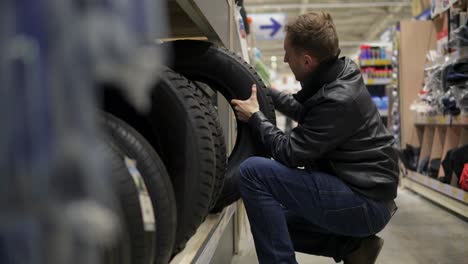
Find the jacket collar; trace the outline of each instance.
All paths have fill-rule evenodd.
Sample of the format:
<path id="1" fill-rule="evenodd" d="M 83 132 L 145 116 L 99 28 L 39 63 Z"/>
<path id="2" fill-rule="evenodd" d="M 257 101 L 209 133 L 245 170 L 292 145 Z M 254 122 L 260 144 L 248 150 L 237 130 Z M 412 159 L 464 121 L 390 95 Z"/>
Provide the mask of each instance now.
<path id="1" fill-rule="evenodd" d="M 344 68 L 345 64 L 344 57 L 339 59 L 335 58 L 333 60 L 322 63 L 314 72 L 312 72 L 304 82 L 301 82 L 302 89 L 297 93 L 293 95 L 296 100 L 302 104 L 315 94 L 321 88 L 326 84 L 333 82 L 337 79 Z"/>

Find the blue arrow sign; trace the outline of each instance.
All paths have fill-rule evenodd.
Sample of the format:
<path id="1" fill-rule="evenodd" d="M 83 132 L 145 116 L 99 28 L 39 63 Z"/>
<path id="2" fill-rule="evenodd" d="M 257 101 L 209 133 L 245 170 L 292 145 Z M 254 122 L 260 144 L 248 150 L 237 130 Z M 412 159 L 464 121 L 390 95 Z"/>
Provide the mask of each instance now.
<path id="1" fill-rule="evenodd" d="M 269 13 L 265 14 L 255 14 L 249 15 L 252 19 L 252 26 L 255 36 L 256 40 L 281 40 L 285 38 L 285 33 L 282 29 L 287 23 L 287 18 L 286 14 L 282 13 Z"/>
<path id="2" fill-rule="evenodd" d="M 272 29 L 271 34 L 270 32 L 270 37 L 273 37 L 279 30 L 282 26 L 280 23 L 273 18 L 271 16 L 270 21 L 273 23 L 270 25 L 262 25 L 261 24 L 260 29 Z"/>

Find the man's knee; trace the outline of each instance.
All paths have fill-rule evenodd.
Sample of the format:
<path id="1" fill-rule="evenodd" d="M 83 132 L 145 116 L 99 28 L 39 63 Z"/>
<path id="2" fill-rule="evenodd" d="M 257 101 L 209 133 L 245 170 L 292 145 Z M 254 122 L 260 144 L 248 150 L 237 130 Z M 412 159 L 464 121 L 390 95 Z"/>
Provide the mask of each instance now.
<path id="1" fill-rule="evenodd" d="M 240 175 L 240 182 L 241 186 L 245 184 L 251 184 L 253 180 L 254 181 L 258 181 L 258 179 L 262 177 L 265 173 L 261 173 L 267 168 L 271 168 L 272 162 L 274 162 L 270 159 L 265 158 L 261 157 L 254 156 L 249 158 L 242 162 L 239 169 Z"/>
<path id="2" fill-rule="evenodd" d="M 253 156 L 254 157 L 250 157 L 241 163 L 240 167 L 240 171 L 241 175 L 252 174 L 257 174 L 255 173 L 271 166 L 272 159 L 269 159 L 261 157 Z"/>

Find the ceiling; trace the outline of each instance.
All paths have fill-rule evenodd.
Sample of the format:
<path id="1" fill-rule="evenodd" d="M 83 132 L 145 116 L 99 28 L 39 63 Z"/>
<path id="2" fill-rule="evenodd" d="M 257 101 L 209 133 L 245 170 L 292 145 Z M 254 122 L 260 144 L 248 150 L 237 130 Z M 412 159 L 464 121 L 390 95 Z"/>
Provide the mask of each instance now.
<path id="1" fill-rule="evenodd" d="M 322 0 L 318 1 L 308 0 L 245 0 L 244 4 L 248 15 L 252 14 L 271 13 L 286 13 L 289 21 L 293 20 L 298 15 L 314 11 L 324 11 L 330 13 L 334 21 L 337 30 L 340 43 L 341 54 L 347 56 L 356 55 L 360 44 L 371 42 L 380 42 L 380 35 L 388 28 L 396 24 L 399 20 L 411 18 L 412 16 L 410 0 Z M 284 56 L 283 41 L 262 41 L 258 40 L 254 45 L 262 51 L 262 58 L 265 63 L 268 63 L 271 56 L 276 56 L 279 62 L 281 62 Z M 278 62 L 278 70 L 280 71 L 287 65 Z"/>

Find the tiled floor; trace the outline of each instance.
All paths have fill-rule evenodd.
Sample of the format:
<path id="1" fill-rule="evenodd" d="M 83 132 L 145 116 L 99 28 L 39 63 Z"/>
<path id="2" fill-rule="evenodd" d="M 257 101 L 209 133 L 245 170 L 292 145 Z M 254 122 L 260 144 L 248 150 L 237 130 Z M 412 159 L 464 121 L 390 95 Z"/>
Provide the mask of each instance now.
<path id="1" fill-rule="evenodd" d="M 377 263 L 382 264 L 461 264 L 468 263 L 468 223 L 422 198 L 410 191 L 400 189 L 397 201 L 399 208 L 398 212 L 393 218 L 388 226 L 378 235 L 385 239 L 385 244 Z M 247 235 L 243 237 L 240 247 L 240 254 L 233 259 L 232 264 L 254 264 L 258 263 L 255 254 L 252 238 Z M 313 256 L 302 254 L 297 254 L 297 261 L 301 264 L 330 264 L 335 263 L 332 259 Z"/>

